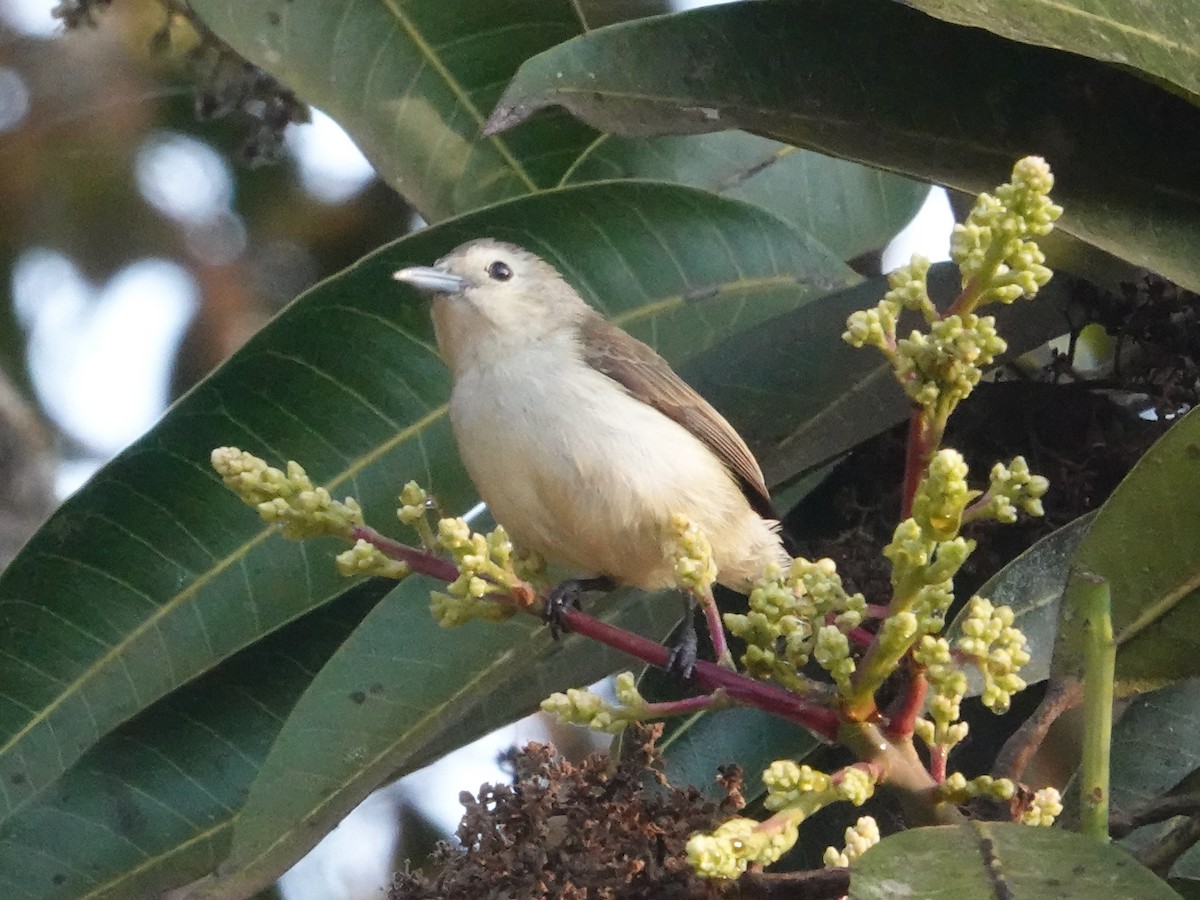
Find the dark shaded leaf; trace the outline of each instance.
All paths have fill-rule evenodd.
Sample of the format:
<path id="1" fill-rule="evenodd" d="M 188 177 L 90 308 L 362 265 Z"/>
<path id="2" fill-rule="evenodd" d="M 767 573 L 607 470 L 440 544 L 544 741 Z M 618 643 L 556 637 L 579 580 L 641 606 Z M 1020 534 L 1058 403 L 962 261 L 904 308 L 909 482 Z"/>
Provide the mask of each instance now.
<path id="1" fill-rule="evenodd" d="M 1031 153 L 1045 156 L 1057 173 L 1056 199 L 1067 208 L 1060 227 L 1118 256 L 1156 270 L 1191 289 L 1200 288 L 1200 158 L 1188 149 L 1200 141 L 1200 109 L 1130 74 L 1090 59 L 1007 41 L 982 30 L 956 27 L 887 0 L 868 0 L 850 5 L 834 0 L 779 1 L 725 5 L 613 26 L 561 44 L 524 63 L 488 121 L 490 131 L 511 127 L 546 106 L 560 105 L 599 129 L 631 137 L 712 132 L 735 128 L 978 194 L 1007 179 L 1014 160 Z"/>
<path id="2" fill-rule="evenodd" d="M 1174 425 L 1141 459 L 1100 510 L 1089 533 L 1075 554 L 1074 565 L 1107 579 L 1111 588 L 1114 635 L 1117 643 L 1116 688 L 1118 695 L 1137 693 L 1200 674 L 1200 574 L 1200 489 L 1200 411 L 1194 409 Z M 1054 675 L 1069 676 L 1082 673 L 1082 628 L 1077 624 L 1078 612 L 1064 603 L 1052 668 Z"/>
<path id="3" fill-rule="evenodd" d="M 1055 0 L 908 0 L 909 4 L 943 20 L 991 31 L 1018 41 L 1061 49 L 1139 70 L 1174 85 L 1190 94 L 1194 102 L 1200 95 L 1200 25 L 1188 0 L 1163 0 L 1149 5 L 1131 0 Z"/>
<path id="4" fill-rule="evenodd" d="M 153 706 L 97 744 L 53 787 L 0 830 L 0 889 L 5 897 L 44 900 L 117 900 L 152 896 L 208 873 L 226 856 L 236 814 L 277 733 L 304 689 L 341 642 L 394 584 L 371 579 L 236 656 Z"/>

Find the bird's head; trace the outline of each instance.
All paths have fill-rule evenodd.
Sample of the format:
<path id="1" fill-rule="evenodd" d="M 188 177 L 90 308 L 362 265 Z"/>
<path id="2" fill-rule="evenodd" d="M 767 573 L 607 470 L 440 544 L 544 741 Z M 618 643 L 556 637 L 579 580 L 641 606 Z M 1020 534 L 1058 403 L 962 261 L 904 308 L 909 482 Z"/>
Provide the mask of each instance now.
<path id="1" fill-rule="evenodd" d="M 479 239 L 459 246 L 429 267 L 410 267 L 395 272 L 393 277 L 434 295 L 433 317 L 441 353 L 454 371 L 502 359 L 532 343 L 571 333 L 591 310 L 553 266 L 520 247 L 492 239 Z"/>

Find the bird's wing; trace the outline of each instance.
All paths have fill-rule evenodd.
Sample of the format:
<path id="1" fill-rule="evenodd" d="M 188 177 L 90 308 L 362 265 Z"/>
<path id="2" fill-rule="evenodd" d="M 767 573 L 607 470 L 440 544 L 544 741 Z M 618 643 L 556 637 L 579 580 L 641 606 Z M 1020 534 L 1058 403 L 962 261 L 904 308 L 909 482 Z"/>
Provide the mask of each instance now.
<path id="1" fill-rule="evenodd" d="M 682 426 L 709 448 L 737 479 L 752 508 L 765 518 L 778 518 L 771 504 L 760 467 L 746 444 L 732 426 L 699 394 L 682 380 L 658 353 L 597 314 L 586 319 L 581 328 L 583 358 L 588 365 L 622 385 L 630 395 L 654 408 Z"/>

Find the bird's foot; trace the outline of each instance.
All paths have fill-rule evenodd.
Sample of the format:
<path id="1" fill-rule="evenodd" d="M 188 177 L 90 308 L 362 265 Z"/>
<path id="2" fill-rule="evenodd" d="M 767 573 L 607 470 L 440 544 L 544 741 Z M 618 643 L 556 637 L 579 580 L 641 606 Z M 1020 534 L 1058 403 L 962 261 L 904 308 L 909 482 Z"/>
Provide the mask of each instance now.
<path id="1" fill-rule="evenodd" d="M 679 677 L 684 681 L 690 681 L 698 659 L 698 639 L 693 617 L 693 607 L 689 602 L 687 615 L 684 621 L 683 628 L 678 640 L 671 649 L 668 657 L 667 671 Z"/>
<path id="2" fill-rule="evenodd" d="M 615 586 L 613 581 L 605 576 L 584 579 L 568 579 L 555 586 L 546 596 L 543 617 L 551 631 L 553 637 L 556 641 L 565 633 L 569 631 L 565 621 L 566 611 L 571 608 L 577 609 L 581 608 L 581 598 L 584 593 L 589 591 L 610 590 Z"/>

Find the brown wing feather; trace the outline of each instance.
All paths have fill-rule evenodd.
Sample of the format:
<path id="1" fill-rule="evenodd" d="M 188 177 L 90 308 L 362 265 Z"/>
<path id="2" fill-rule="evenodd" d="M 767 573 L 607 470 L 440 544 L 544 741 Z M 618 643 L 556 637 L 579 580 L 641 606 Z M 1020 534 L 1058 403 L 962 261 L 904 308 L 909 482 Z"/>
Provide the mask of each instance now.
<path id="1" fill-rule="evenodd" d="M 777 518 L 770 501 L 761 470 L 750 450 L 737 432 L 705 399 L 683 381 L 654 350 L 597 315 L 588 317 L 582 325 L 581 334 L 584 360 L 593 368 L 621 384 L 633 396 L 651 406 L 681 425 L 708 447 L 726 466 L 737 479 L 751 507 L 765 518 Z"/>

